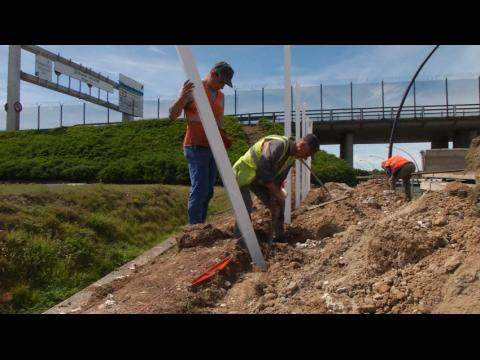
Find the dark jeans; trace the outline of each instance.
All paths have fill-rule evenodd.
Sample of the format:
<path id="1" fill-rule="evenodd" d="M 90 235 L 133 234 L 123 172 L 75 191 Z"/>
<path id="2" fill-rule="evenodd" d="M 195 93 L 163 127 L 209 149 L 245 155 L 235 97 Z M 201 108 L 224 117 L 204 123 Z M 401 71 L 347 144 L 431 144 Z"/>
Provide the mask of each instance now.
<path id="1" fill-rule="evenodd" d="M 252 191 L 269 210 L 271 214 L 272 220 L 273 239 L 281 239 L 284 235 L 284 214 L 285 202 L 276 198 L 272 198 L 270 192 L 266 186 L 254 181 L 250 185 L 242 187 L 239 189 L 250 217 L 252 212 L 252 201 L 250 191 Z M 240 239 L 241 234 L 236 223 L 235 226 L 235 237 Z"/>
<path id="2" fill-rule="evenodd" d="M 213 154 L 210 148 L 195 146 L 184 147 L 184 154 L 187 159 L 191 184 L 191 188 L 188 199 L 188 218 L 190 224 L 204 223 L 206 220 L 209 201 L 213 197 L 214 191 L 214 186 L 217 174 L 217 169 Z"/>

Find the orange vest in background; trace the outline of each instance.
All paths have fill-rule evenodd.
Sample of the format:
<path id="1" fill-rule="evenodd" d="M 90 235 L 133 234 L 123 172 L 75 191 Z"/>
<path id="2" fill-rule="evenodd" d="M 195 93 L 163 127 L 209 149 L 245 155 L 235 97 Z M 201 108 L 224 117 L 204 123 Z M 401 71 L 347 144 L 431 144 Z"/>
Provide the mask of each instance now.
<path id="1" fill-rule="evenodd" d="M 394 173 L 401 167 L 406 164 L 412 162 L 398 155 L 395 155 L 384 161 L 383 164 L 384 167 L 390 167 L 393 173 Z"/>
<path id="2" fill-rule="evenodd" d="M 193 100 L 185 109 L 185 116 L 187 120 L 187 127 L 185 136 L 183 146 L 195 146 L 210 147 L 195 103 Z M 231 145 L 231 141 L 226 136 L 224 129 L 224 121 L 223 117 L 224 113 L 224 94 L 218 89 L 216 97 L 213 103 L 210 93 L 206 85 L 202 82 L 218 126 L 224 143 L 227 148 Z"/>

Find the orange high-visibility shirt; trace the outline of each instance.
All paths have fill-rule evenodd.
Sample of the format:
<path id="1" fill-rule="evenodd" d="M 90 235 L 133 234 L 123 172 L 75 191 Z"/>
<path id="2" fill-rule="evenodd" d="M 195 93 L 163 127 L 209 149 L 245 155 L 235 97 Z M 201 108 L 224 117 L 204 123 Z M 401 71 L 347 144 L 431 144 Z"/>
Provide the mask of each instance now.
<path id="1" fill-rule="evenodd" d="M 394 173 L 401 167 L 406 164 L 411 162 L 410 160 L 406 159 L 401 156 L 397 155 L 394 155 L 388 159 L 383 162 L 382 165 L 384 167 L 390 167 L 392 171 L 392 173 Z"/>
<path id="2" fill-rule="evenodd" d="M 195 103 L 193 100 L 185 109 L 185 114 L 187 121 L 187 127 L 184 139 L 183 146 L 198 146 L 209 147 L 208 139 L 207 138 Z M 224 128 L 224 95 L 219 89 L 213 102 L 212 100 L 212 96 L 205 83 L 203 83 L 205 90 L 215 118 L 220 131 L 221 135 L 225 135 L 223 128 Z"/>

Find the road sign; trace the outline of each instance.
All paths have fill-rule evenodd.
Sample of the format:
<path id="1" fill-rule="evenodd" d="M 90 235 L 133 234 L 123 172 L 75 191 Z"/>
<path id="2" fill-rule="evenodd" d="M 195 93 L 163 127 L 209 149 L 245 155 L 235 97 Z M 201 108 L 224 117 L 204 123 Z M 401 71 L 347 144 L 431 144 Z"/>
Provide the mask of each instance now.
<path id="1" fill-rule="evenodd" d="M 35 60 L 35 75 L 39 77 L 41 79 L 49 81 L 52 81 L 52 61 L 40 55 L 36 55 Z"/>
<path id="2" fill-rule="evenodd" d="M 54 64 L 54 70 L 62 74 L 69 76 L 87 84 L 99 88 L 113 94 L 114 87 L 107 83 L 88 73 L 74 68 L 64 64 L 56 61 Z"/>
<path id="3" fill-rule="evenodd" d="M 143 117 L 143 99 L 144 85 L 122 74 L 119 74 L 119 110 L 123 113 L 131 114 L 138 117 Z"/>

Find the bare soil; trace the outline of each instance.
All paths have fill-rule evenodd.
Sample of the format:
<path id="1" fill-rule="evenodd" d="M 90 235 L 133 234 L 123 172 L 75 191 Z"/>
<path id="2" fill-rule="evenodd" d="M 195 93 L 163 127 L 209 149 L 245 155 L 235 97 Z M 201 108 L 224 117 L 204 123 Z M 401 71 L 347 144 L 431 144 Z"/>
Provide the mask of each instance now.
<path id="1" fill-rule="evenodd" d="M 251 264 L 249 254 L 239 247 L 238 240 L 233 238 L 234 219 L 231 212 L 223 213 L 209 224 L 186 227 L 177 238 L 177 246 L 146 265 L 136 269 L 134 274 L 97 290 L 88 303 L 80 312 L 85 313 L 480 313 L 480 217 L 476 214 L 467 187 L 459 183 L 453 183 L 443 192 L 427 192 L 413 202 L 406 202 L 403 194 L 390 192 L 380 184 L 371 181 L 351 188 L 343 184 L 330 183 L 326 185 L 334 198 L 349 194 L 347 199 L 321 207 L 311 207 L 326 200 L 324 191 L 314 188 L 300 208 L 293 212 L 291 225 L 286 227 L 288 243 L 274 243 L 270 249 L 267 243 L 270 226 L 269 212 L 255 199 L 252 221 L 268 265 L 268 270 L 263 272 Z M 211 279 L 195 288 L 191 288 L 191 280 L 227 256 L 233 257 L 230 265 Z"/>

